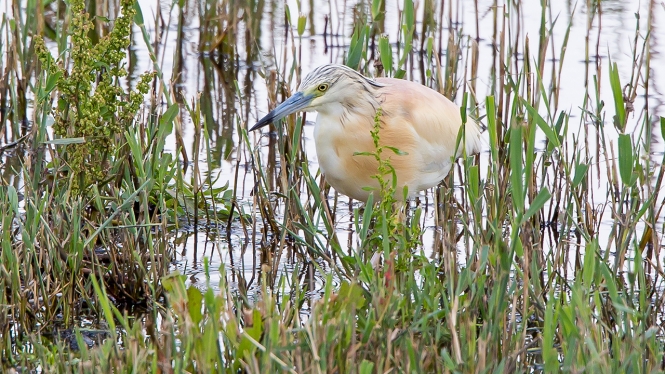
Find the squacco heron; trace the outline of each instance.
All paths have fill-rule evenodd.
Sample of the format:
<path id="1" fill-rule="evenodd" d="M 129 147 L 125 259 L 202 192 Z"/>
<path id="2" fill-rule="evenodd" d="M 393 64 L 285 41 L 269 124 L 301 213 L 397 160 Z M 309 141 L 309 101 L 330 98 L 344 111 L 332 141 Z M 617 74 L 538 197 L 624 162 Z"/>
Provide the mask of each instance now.
<path id="1" fill-rule="evenodd" d="M 318 67 L 307 75 L 300 85 L 299 90 L 256 123 L 249 131 L 258 129 L 297 111 L 316 111 L 318 114 L 314 130 L 315 146 L 320 168 L 326 180 L 335 190 L 354 199 L 366 202 L 372 189 L 378 189 L 378 181 L 374 177 L 378 172 L 378 164 L 374 158 L 359 153 L 376 152 L 371 134 L 377 109 L 381 107 L 379 136 L 381 145 L 394 147 L 401 151 L 399 155 L 389 151 L 382 154 L 388 154 L 397 179 L 396 198 L 401 198 L 404 186 L 408 187 L 410 197 L 425 189 L 435 186 L 447 175 L 455 159 L 461 156 L 465 146 L 467 154 L 479 153 L 481 147 L 480 130 L 476 122 L 468 121 L 465 126 L 465 141 L 457 147 L 457 139 L 462 123 L 459 107 L 436 91 L 417 83 L 400 79 L 384 78 L 370 79 L 345 66 L 331 64 Z"/>

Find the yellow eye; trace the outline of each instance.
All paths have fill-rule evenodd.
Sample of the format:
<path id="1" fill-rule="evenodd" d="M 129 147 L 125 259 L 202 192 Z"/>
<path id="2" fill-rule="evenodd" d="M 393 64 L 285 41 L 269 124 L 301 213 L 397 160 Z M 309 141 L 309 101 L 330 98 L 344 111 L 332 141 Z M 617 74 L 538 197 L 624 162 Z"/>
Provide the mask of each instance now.
<path id="1" fill-rule="evenodd" d="M 323 92 L 327 90 L 329 86 L 328 84 L 321 84 L 318 86 L 318 90 L 321 92 Z"/>

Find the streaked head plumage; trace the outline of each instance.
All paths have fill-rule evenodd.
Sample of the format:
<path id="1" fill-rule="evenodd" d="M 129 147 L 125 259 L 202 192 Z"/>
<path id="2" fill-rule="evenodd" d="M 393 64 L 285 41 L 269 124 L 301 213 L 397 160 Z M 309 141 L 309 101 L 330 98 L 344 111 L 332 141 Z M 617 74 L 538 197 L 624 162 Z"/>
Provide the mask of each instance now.
<path id="1" fill-rule="evenodd" d="M 383 85 L 371 79 L 344 65 L 328 64 L 317 67 L 306 76 L 301 83 L 297 92 L 260 120 L 249 131 L 257 129 L 297 111 L 314 111 L 333 103 L 339 103 L 347 109 L 366 104 L 376 97 L 374 90 L 383 86 Z M 373 108 L 377 104 L 371 103 Z"/>

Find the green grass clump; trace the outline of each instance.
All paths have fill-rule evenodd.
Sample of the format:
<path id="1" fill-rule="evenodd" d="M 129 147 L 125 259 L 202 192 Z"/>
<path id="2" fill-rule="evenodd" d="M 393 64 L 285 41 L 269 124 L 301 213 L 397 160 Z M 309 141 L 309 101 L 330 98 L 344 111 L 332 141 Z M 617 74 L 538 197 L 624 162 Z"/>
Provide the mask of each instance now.
<path id="1" fill-rule="evenodd" d="M 41 63 L 31 67 L 35 72 L 33 89 L 32 126 L 23 138 L 20 177 L 21 183 L 3 187 L 0 196 L 3 270 L 0 274 L 0 301 L 3 319 L 2 335 L 3 367 L 33 367 L 43 365 L 42 356 L 25 354 L 32 347 L 48 348 L 60 336 L 69 335 L 82 319 L 101 315 L 103 301 L 113 300 L 128 309 L 150 309 L 162 292 L 157 280 L 167 273 L 170 255 L 165 230 L 154 230 L 158 226 L 167 227 L 160 215 L 168 210 L 166 188 L 173 184 L 176 166 L 171 157 L 163 155 L 164 142 L 174 118 L 168 115 L 153 123 L 137 123 L 154 74 L 143 73 L 132 90 L 127 91 L 121 86 L 129 80 L 125 67 L 135 3 L 125 0 L 111 31 L 94 44 L 89 37 L 94 20 L 84 11 L 84 1 L 73 1 L 66 9 L 65 47 L 55 60 L 41 35 L 33 35 L 33 47 Z M 98 298 L 90 280 L 94 274 L 108 293 Z"/>

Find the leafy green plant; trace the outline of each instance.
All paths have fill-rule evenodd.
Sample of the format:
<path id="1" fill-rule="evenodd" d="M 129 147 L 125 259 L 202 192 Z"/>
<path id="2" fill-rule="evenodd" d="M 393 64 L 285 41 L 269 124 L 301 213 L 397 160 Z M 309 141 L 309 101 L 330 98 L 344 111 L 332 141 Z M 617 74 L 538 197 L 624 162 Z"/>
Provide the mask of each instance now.
<path id="1" fill-rule="evenodd" d="M 419 225 L 406 226 L 404 220 L 404 202 L 400 203 L 396 198 L 396 194 L 401 194 L 405 202 L 409 193 L 406 188 L 402 191 L 397 191 L 397 177 L 390 161 L 390 157 L 383 154 L 387 152 L 398 157 L 406 154 L 393 146 L 381 144 L 380 136 L 382 108 L 378 107 L 373 122 L 373 128 L 370 132 L 375 148 L 374 152 L 358 152 L 356 156 L 373 157 L 378 166 L 377 174 L 373 176 L 377 181 L 379 186 L 378 190 L 374 190 L 370 187 L 366 187 L 371 193 L 366 205 L 366 211 L 362 219 L 362 227 L 357 228 L 359 232 L 366 234 L 369 230 L 369 225 L 373 224 L 374 228 L 369 236 L 363 235 L 364 239 L 361 246 L 365 253 L 372 254 L 382 249 L 386 258 L 399 254 L 401 259 L 407 262 L 411 259 L 410 252 L 420 244 L 419 240 L 420 230 Z M 413 221 L 418 223 L 421 210 L 416 210 Z M 355 223 L 359 224 L 358 216 Z M 379 200 L 376 205 L 374 199 Z"/>
<path id="2" fill-rule="evenodd" d="M 68 53 L 55 60 L 46 46 L 42 37 L 36 36 L 35 48 L 47 76 L 46 84 L 40 100 L 47 100 L 50 94 L 55 94 L 55 105 L 52 113 L 55 120 L 53 127 L 56 138 L 53 143 L 59 145 L 60 158 L 66 167 L 58 172 L 70 174 L 73 193 L 86 192 L 90 186 L 104 181 L 109 177 L 110 162 L 122 143 L 122 134 L 132 125 L 146 94 L 150 90 L 151 72 L 141 76 L 135 89 L 127 94 L 121 86 L 122 79 L 128 75 L 124 65 L 131 29 L 131 23 L 134 15 L 133 0 L 124 0 L 121 5 L 122 14 L 115 20 L 113 30 L 94 44 L 88 34 L 94 25 L 85 11 L 83 0 L 73 0 L 70 5 L 72 20 L 70 27 L 71 43 Z"/>

